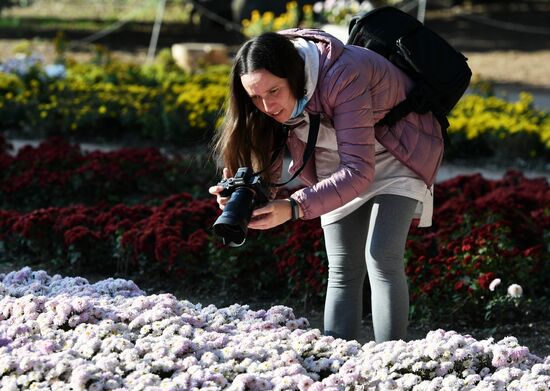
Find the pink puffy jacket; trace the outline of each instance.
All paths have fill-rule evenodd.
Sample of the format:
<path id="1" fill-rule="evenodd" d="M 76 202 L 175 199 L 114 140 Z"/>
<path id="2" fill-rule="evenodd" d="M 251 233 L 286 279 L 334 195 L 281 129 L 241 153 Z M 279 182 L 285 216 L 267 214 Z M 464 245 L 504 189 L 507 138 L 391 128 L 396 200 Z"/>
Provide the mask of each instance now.
<path id="1" fill-rule="evenodd" d="M 434 182 L 443 154 L 443 142 L 439 123 L 431 113 L 420 115 L 413 112 L 391 127 L 374 127 L 375 123 L 384 116 L 386 112 L 406 97 L 406 93 L 412 88 L 412 81 L 400 70 L 380 55 L 367 49 L 344 44 L 334 37 L 320 30 L 292 29 L 280 32 L 285 36 L 302 38 L 316 42 L 320 55 L 320 69 L 316 88 L 305 109 L 308 113 L 323 113 L 335 128 L 340 164 L 336 171 L 328 178 L 317 181 L 314 159 L 310 159 L 300 177 L 308 186 L 291 195 L 301 206 L 305 219 L 314 218 L 340 207 L 366 191 L 373 179 L 375 170 L 375 138 L 400 161 L 421 177 L 428 186 Z M 301 166 L 305 145 L 291 131 L 287 143 L 294 164 L 290 170 L 291 174 Z M 277 173 L 281 172 L 282 158 L 274 165 Z"/>

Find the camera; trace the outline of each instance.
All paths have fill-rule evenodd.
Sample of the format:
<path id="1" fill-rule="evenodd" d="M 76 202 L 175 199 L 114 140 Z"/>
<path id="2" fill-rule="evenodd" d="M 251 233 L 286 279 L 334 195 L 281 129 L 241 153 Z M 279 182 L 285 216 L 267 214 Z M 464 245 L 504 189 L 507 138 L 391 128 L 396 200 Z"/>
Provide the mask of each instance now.
<path id="1" fill-rule="evenodd" d="M 214 233 L 222 238 L 225 244 L 236 247 L 241 245 L 245 242 L 247 233 L 247 227 L 252 215 L 252 211 L 256 208 L 264 205 L 269 202 L 269 186 L 262 180 L 260 176 L 254 174 L 251 168 L 245 167 L 241 167 L 237 171 L 234 177 L 224 179 L 217 184 L 224 188 L 220 194 L 225 197 L 230 197 L 221 215 L 218 217 L 213 226 Z"/>

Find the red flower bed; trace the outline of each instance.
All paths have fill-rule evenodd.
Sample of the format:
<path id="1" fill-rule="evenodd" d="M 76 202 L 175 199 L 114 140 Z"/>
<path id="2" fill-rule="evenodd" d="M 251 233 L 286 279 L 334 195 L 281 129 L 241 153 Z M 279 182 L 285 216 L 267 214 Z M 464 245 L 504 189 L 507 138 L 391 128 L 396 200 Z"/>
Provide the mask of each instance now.
<path id="1" fill-rule="evenodd" d="M 32 261 L 39 259 L 70 263 L 78 262 L 81 267 L 111 270 L 122 265 L 136 271 L 146 263 L 160 263 L 165 271 L 181 276 L 205 258 L 209 236 L 205 230 L 213 223 L 218 210 L 214 200 L 195 200 L 189 195 L 184 193 L 166 198 L 159 207 L 117 205 L 113 207 L 79 205 L 62 208 L 54 208 L 40 209 L 27 213 L 0 211 L 0 240 L 8 257 Z"/>
<path id="2" fill-rule="evenodd" d="M 515 283 L 523 286 L 527 298 L 534 299 L 550 295 L 550 291 L 544 281 L 550 276 L 549 249 L 545 246 L 550 236 L 550 190 L 546 179 L 528 179 L 518 172 L 509 172 L 500 180 L 487 180 L 478 175 L 457 177 L 436 186 L 436 207 L 434 213 L 434 225 L 431 230 L 413 228 L 408 243 L 407 270 L 411 283 L 411 298 L 414 305 L 413 310 L 423 317 L 451 318 L 456 317 L 474 318 L 490 320 L 493 315 L 481 310 L 498 298 L 499 292 L 489 291 L 489 284 L 498 277 L 505 287 Z M 442 302 L 449 306 L 445 309 L 438 311 Z"/>
<path id="3" fill-rule="evenodd" d="M 514 283 L 522 285 L 526 293 L 526 301 L 520 310 L 530 312 L 534 317 L 541 313 L 531 309 L 539 298 L 550 297 L 550 290 L 546 282 L 550 276 L 549 248 L 545 245 L 550 239 L 550 188 L 545 178 L 527 179 L 519 172 L 510 171 L 500 180 L 487 180 L 480 175 L 460 176 L 436 185 L 433 227 L 419 229 L 414 222 L 407 245 L 406 269 L 410 279 L 411 298 L 413 315 L 418 318 L 447 320 L 459 315 L 469 320 L 491 320 L 500 315 L 488 310 L 495 301 L 502 300 L 502 293 L 489 291 L 489 284 L 496 278 L 501 279 L 504 287 Z M 279 271 L 291 282 L 291 289 L 298 294 L 315 297 L 323 294 L 326 286 L 327 263 L 319 220 L 294 223 L 288 240 L 275 249 Z"/>
<path id="4" fill-rule="evenodd" d="M 135 203 L 183 192 L 203 194 L 214 174 L 214 167 L 194 157 L 179 155 L 167 157 L 158 148 L 125 148 L 110 152 L 83 152 L 78 145 L 71 144 L 62 138 L 51 138 L 43 142 L 38 147 L 25 146 L 14 157 L 7 153 L 8 145 L 0 135 L 0 208 L 6 209 L 29 210 L 53 206 L 65 206 L 73 204 L 126 203 Z"/>
<path id="5" fill-rule="evenodd" d="M 276 248 L 274 252 L 277 258 L 277 267 L 279 274 L 286 276 L 291 282 L 291 292 L 298 295 L 311 295 L 318 296 L 324 294 L 328 276 L 327 275 L 328 268 L 322 236 L 322 230 L 319 219 L 314 220 L 299 220 L 292 227 L 292 232 L 289 236 L 289 239 Z"/>

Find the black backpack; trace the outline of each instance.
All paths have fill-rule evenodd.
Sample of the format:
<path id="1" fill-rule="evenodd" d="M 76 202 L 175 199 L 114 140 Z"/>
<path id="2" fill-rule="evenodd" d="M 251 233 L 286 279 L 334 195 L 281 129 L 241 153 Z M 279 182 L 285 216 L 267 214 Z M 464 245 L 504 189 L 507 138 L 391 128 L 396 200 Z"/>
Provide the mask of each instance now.
<path id="1" fill-rule="evenodd" d="M 424 113 L 431 111 L 439 121 L 445 141 L 448 142 L 447 130 L 449 123 L 446 117 L 463 95 L 469 84 L 472 73 L 467 63 L 467 58 L 455 49 L 444 39 L 412 16 L 394 7 L 386 6 L 353 17 L 349 25 L 349 36 L 347 44 L 355 45 L 368 48 L 382 55 L 409 75 L 415 82 L 415 86 L 406 99 L 390 110 L 376 125 L 392 125 L 410 112 Z"/>

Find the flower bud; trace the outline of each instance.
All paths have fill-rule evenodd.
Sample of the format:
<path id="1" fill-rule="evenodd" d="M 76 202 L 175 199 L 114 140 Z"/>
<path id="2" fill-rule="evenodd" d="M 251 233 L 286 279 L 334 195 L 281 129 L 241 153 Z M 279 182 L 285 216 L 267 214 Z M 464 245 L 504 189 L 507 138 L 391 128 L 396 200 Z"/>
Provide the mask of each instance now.
<path id="1" fill-rule="evenodd" d="M 500 286 L 501 280 L 502 279 L 496 278 L 493 280 L 492 280 L 489 286 L 489 290 L 492 291 L 494 291 L 499 284 Z"/>

